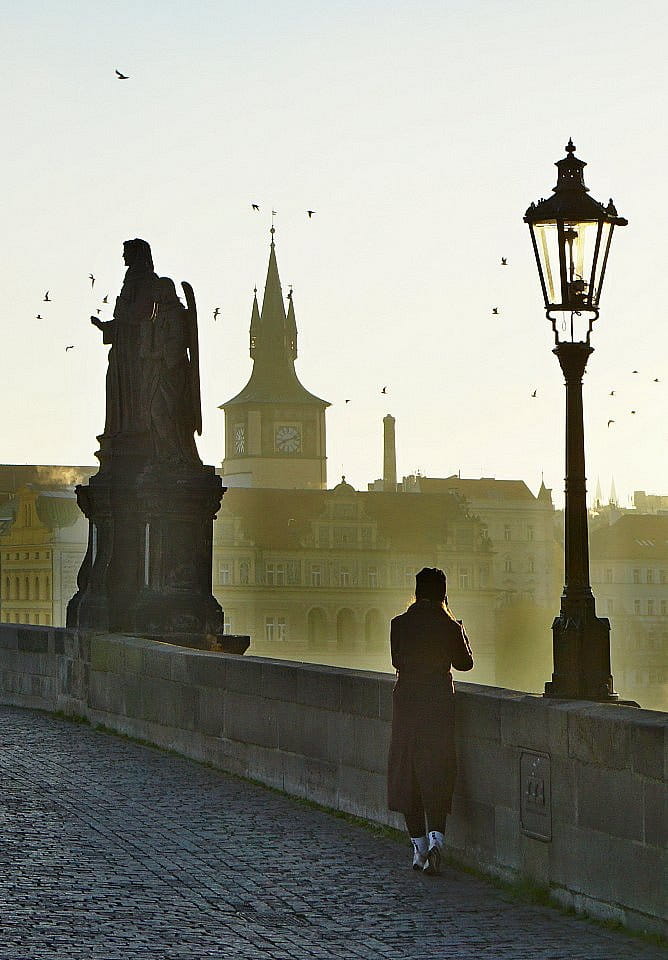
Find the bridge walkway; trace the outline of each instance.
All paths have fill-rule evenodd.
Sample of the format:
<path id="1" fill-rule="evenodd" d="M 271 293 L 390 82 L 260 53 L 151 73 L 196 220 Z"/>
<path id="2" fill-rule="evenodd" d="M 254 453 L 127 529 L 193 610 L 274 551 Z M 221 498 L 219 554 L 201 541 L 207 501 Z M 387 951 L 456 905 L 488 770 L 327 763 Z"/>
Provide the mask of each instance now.
<path id="1" fill-rule="evenodd" d="M 667 955 L 657 946 L 544 907 L 515 903 L 509 894 L 467 874 L 449 869 L 434 879 L 410 871 L 408 846 L 265 789 L 182 758 L 38 712 L 0 705 L 0 960 L 145 960 L 193 960 L 201 958 L 317 960 L 485 960 L 656 960 Z"/>

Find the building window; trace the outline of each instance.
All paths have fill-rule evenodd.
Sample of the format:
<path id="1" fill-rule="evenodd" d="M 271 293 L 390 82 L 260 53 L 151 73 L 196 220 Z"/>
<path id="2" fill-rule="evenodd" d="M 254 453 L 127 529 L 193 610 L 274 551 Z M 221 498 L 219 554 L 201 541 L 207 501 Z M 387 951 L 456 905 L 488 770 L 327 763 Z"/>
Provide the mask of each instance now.
<path id="1" fill-rule="evenodd" d="M 351 582 L 351 578 L 350 569 L 345 566 L 341 566 L 340 571 L 339 578 L 340 586 L 346 587 L 350 586 Z"/>
<path id="2" fill-rule="evenodd" d="M 285 564 L 282 562 L 266 562 L 265 567 L 265 581 L 266 585 L 277 586 L 281 586 L 285 585 Z"/>
<path id="3" fill-rule="evenodd" d="M 528 572 L 531 573 L 535 573 L 535 562 L 533 558 L 529 558 L 528 561 Z"/>
<path id="4" fill-rule="evenodd" d="M 654 614 L 654 600 L 652 599 L 648 599 L 647 602 L 647 612 L 648 616 L 653 616 Z"/>
<path id="5" fill-rule="evenodd" d="M 666 583 L 666 570 L 662 569 L 659 574 L 659 581 L 662 585 Z"/>
<path id="6" fill-rule="evenodd" d="M 612 583 L 613 581 L 613 573 L 612 569 L 607 568 L 605 571 L 605 582 L 608 583 Z"/>
<path id="7" fill-rule="evenodd" d="M 489 579 L 489 565 L 484 565 L 479 568 L 479 580 L 480 588 L 484 589 L 488 587 Z"/>
<path id="8" fill-rule="evenodd" d="M 534 540 L 534 529 L 533 525 L 527 525 L 527 538 L 530 542 Z"/>
<path id="9" fill-rule="evenodd" d="M 505 525 L 504 526 L 504 540 L 506 541 L 510 541 L 511 539 L 511 526 L 507 524 Z"/>
<path id="10" fill-rule="evenodd" d="M 376 567 L 368 567 L 368 586 L 373 589 L 376 589 L 378 586 L 378 571 Z"/>
<path id="11" fill-rule="evenodd" d="M 634 614 L 636 615 L 640 615 L 640 600 L 636 599 L 635 601 L 634 599 Z"/>
<path id="12" fill-rule="evenodd" d="M 317 532 L 317 544 L 321 547 L 325 546 L 329 546 L 329 528 L 326 526 L 319 526 Z"/>
<path id="13" fill-rule="evenodd" d="M 46 592 L 45 599 L 51 599 L 50 592 L 50 578 L 51 577 L 47 576 L 45 581 L 46 585 Z"/>
<path id="14" fill-rule="evenodd" d="M 363 544 L 369 544 L 372 540 L 372 528 L 369 526 L 363 526 L 361 529 L 361 536 Z"/>
<path id="15" fill-rule="evenodd" d="M 225 612 L 223 615 L 223 633 L 228 635 L 232 633 L 232 625 L 231 621 L 228 616 Z"/>
<path id="16" fill-rule="evenodd" d="M 45 625 L 50 625 L 51 623 L 51 618 L 49 613 L 45 614 Z"/>
<path id="17" fill-rule="evenodd" d="M 352 527 L 333 527 L 333 540 L 335 545 L 339 545 L 354 544 L 356 541 L 356 528 Z"/>
<path id="18" fill-rule="evenodd" d="M 651 569 L 647 569 L 646 572 L 646 583 L 648 584 L 652 584 L 653 582 L 653 570 Z"/>
<path id="19" fill-rule="evenodd" d="M 459 589 L 464 590 L 470 589 L 471 584 L 470 581 L 470 572 L 469 568 L 464 567 L 460 567 L 458 573 Z"/>
<path id="20" fill-rule="evenodd" d="M 660 608 L 661 616 L 666 616 L 668 612 L 668 602 L 665 600 L 661 600 L 660 603 Z"/>
<path id="21" fill-rule="evenodd" d="M 218 580 L 220 585 L 228 585 L 232 583 L 231 564 L 229 561 L 219 562 L 218 575 Z"/>
<path id="22" fill-rule="evenodd" d="M 509 573 L 513 572 L 512 571 L 512 561 L 510 557 L 506 557 L 504 560 L 504 572 Z"/>
<path id="23" fill-rule="evenodd" d="M 634 569 L 633 572 L 633 583 L 635 584 L 639 584 L 640 582 L 640 570 L 638 569 Z"/>
<path id="24" fill-rule="evenodd" d="M 292 560 L 287 562 L 287 583 L 290 585 L 296 585 L 301 583 L 301 570 L 300 561 Z"/>
<path id="25" fill-rule="evenodd" d="M 24 577 L 25 599 L 30 599 L 30 586 L 29 579 L 26 575 L 25 579 Z"/>
<path id="26" fill-rule="evenodd" d="M 287 636 L 286 623 L 285 617 L 278 617 L 272 616 L 265 618 L 265 639 L 267 642 L 280 641 L 285 641 Z"/>
<path id="27" fill-rule="evenodd" d="M 239 565 L 239 579 L 241 584 L 246 585 L 249 583 L 249 574 L 250 566 L 248 561 L 241 561 Z"/>
<path id="28" fill-rule="evenodd" d="M 36 613 L 34 616 L 34 623 L 35 625 L 39 625 L 40 623 L 40 617 L 39 613 Z"/>
<path id="29" fill-rule="evenodd" d="M 320 587 L 322 584 L 322 569 L 320 564 L 312 564 L 311 567 L 310 573 L 311 587 Z"/>

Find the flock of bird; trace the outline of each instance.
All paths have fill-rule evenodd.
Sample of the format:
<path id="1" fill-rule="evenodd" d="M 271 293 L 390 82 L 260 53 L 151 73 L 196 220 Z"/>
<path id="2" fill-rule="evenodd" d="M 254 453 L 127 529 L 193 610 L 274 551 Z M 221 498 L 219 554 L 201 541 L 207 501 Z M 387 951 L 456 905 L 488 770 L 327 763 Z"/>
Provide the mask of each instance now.
<path id="1" fill-rule="evenodd" d="M 123 81 L 131 78 L 117 69 L 115 71 L 117 79 Z M 213 311 L 213 320 L 217 321 L 221 314 L 220 307 L 216 306 Z M 260 213 L 260 203 L 251 202 L 251 211 Z M 508 266 L 508 257 L 500 257 L 500 265 L 504 267 Z M 91 283 L 91 289 L 93 289 L 96 281 L 94 274 L 90 273 L 88 277 Z M 48 289 L 43 297 L 43 302 L 52 303 Z M 610 428 L 617 421 L 613 418 L 609 418 L 606 427 Z M 500 312 L 499 308 L 495 306 L 491 311 L 493 316 L 498 316 Z M 309 208 L 306 213 L 311 220 L 316 211 Z M 387 386 L 383 386 L 379 392 L 383 395 L 387 395 Z M 531 394 L 531 398 L 537 398 L 538 392 L 535 388 Z M 65 352 L 74 349 L 74 344 L 65 347 Z M 630 409 L 630 415 L 637 415 L 637 409 Z M 43 316 L 38 312 L 35 319 L 44 320 Z M 108 294 L 102 300 L 103 305 L 108 303 Z M 616 393 L 614 389 L 609 392 L 609 397 L 614 397 Z M 659 378 L 655 377 L 652 382 L 657 384 L 661 382 Z M 273 217 L 277 215 L 276 211 L 272 209 L 272 228 L 273 226 Z M 639 375 L 639 370 L 632 370 L 632 374 Z M 345 404 L 351 403 L 351 399 L 346 399 Z M 97 307 L 98 317 L 102 309 Z"/>

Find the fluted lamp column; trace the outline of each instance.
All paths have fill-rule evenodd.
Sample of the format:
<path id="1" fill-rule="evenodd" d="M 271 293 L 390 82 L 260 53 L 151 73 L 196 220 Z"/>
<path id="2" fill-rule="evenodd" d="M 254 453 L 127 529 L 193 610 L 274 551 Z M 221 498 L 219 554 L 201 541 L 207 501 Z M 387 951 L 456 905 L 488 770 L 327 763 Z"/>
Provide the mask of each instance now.
<path id="1" fill-rule="evenodd" d="M 612 200 L 605 206 L 592 198 L 584 182 L 583 169 L 586 164 L 575 156 L 575 147 L 569 139 L 565 158 L 557 162 L 558 180 L 552 196 L 531 204 L 524 217 L 530 231 L 547 317 L 551 322 L 555 340 L 554 350 L 564 375 L 566 388 L 566 440 L 564 584 L 559 615 L 553 621 L 553 679 L 545 684 L 545 697 L 617 702 L 610 666 L 610 624 L 608 618 L 596 617 L 595 602 L 590 583 L 582 388 L 582 381 L 588 359 L 593 350 L 590 341 L 593 323 L 599 317 L 599 304 L 614 228 L 629 222 L 618 215 Z"/>

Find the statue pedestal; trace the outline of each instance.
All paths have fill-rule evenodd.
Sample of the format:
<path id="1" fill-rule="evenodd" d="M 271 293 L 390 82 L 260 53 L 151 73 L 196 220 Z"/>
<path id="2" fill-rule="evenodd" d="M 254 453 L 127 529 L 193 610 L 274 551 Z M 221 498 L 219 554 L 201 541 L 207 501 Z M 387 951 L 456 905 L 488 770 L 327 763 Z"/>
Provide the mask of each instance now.
<path id="1" fill-rule="evenodd" d="M 103 469 L 84 486 L 77 486 L 78 503 L 89 521 L 89 544 L 78 578 L 78 590 L 67 607 L 67 626 L 127 633 L 208 649 L 223 636 L 223 611 L 211 592 L 213 521 L 225 490 L 213 467 L 194 463 L 148 463 L 139 455 L 129 458 L 122 455 L 108 459 L 102 456 Z"/>

